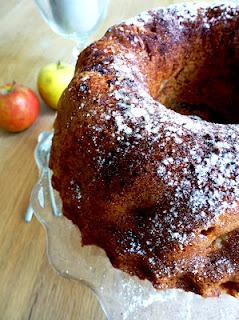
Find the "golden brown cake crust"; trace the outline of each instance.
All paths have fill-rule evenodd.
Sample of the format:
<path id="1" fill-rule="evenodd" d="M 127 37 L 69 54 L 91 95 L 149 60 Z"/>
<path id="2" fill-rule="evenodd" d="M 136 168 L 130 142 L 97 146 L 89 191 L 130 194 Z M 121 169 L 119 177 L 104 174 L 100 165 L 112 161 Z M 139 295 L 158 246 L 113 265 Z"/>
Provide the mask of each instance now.
<path id="1" fill-rule="evenodd" d="M 140 278 L 150 280 L 156 288 L 182 288 L 205 296 L 218 295 L 224 290 L 236 296 L 239 284 L 239 125 L 226 123 L 239 123 L 239 9 L 233 5 L 204 8 L 187 5 L 177 5 L 164 9 L 153 10 L 111 28 L 104 37 L 84 50 L 79 57 L 73 79 L 61 98 L 56 122 L 51 154 L 50 165 L 53 171 L 53 185 L 60 193 L 63 203 L 63 214 L 79 226 L 84 244 L 96 244 L 104 249 L 114 266 Z M 219 125 L 199 118 L 225 123 Z"/>

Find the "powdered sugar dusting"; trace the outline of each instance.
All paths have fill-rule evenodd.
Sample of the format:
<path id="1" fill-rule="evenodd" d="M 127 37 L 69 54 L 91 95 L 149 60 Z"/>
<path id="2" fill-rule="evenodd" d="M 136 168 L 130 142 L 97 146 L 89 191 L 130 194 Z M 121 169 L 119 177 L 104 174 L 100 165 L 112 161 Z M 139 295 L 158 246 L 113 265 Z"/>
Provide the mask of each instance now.
<path id="1" fill-rule="evenodd" d="M 182 23 L 182 29 L 187 21 L 195 21 L 199 13 L 204 21 L 204 27 L 209 28 L 211 24 L 217 23 L 218 19 L 214 17 L 209 18 L 205 16 L 204 17 L 204 13 L 210 5 L 211 8 L 216 7 L 220 7 L 222 10 L 223 19 L 226 21 L 232 19 L 235 14 L 237 10 L 238 2 L 237 0 L 228 0 L 223 3 L 220 1 L 214 1 L 209 3 L 205 1 L 196 2 L 178 3 L 177 5 L 173 4 L 166 8 L 160 7 L 153 9 L 149 11 L 145 11 L 141 13 L 137 16 L 126 20 L 124 24 L 128 25 L 132 25 L 136 26 L 140 28 L 144 28 L 148 24 L 152 23 L 154 15 L 161 11 L 162 11 L 165 18 L 169 17 L 173 11 L 177 15 L 179 24 L 180 26 Z"/>
<path id="2" fill-rule="evenodd" d="M 118 78 L 124 79 L 117 88 L 111 93 L 115 98 L 119 107 L 124 106 L 124 111 L 118 111 L 114 114 L 116 123 L 116 135 L 132 135 L 139 140 L 146 140 L 156 148 L 167 149 L 168 144 L 174 146 L 169 150 L 170 156 L 164 155 L 164 159 L 155 164 L 157 175 L 174 194 L 174 198 L 168 210 L 170 215 L 182 215 L 182 203 L 187 203 L 187 208 L 198 222 L 200 221 L 200 226 L 206 227 L 211 224 L 226 210 L 232 210 L 238 208 L 239 194 L 239 167 L 238 156 L 239 144 L 238 140 L 239 130 L 239 125 L 228 125 L 226 130 L 225 125 L 217 125 L 184 116 L 179 116 L 175 113 L 164 109 L 158 102 L 154 101 L 144 86 L 144 78 L 138 67 L 132 54 L 126 54 L 123 59 L 116 56 L 112 67 L 115 71 Z M 169 7 L 168 11 L 174 10 L 183 22 L 189 19 L 193 20 L 198 14 L 198 10 L 209 6 L 201 3 L 197 5 L 185 4 Z M 142 14 L 135 18 L 127 21 L 126 25 L 142 26 L 151 22 L 153 15 L 158 9 Z M 179 234 L 169 229 L 169 238 L 183 244 L 187 244 L 195 235 L 188 236 Z M 232 1 L 230 9 L 227 5 L 221 5 L 224 17 L 231 18 L 236 11 L 236 2 Z M 130 89 L 124 89 L 129 87 L 127 81 L 139 78 Z M 186 136 L 192 137 L 186 146 L 182 144 Z M 209 23 L 215 23 L 216 19 L 212 17 Z M 205 19 L 205 27 L 208 24 Z"/>
<path id="3" fill-rule="evenodd" d="M 180 116 L 173 111 L 169 111 L 151 97 L 145 84 L 146 79 L 139 66 L 136 62 L 137 58 L 133 52 L 127 51 L 124 56 L 114 55 L 113 63 L 106 65 L 117 78 L 115 85 L 110 87 L 109 96 L 115 98 L 116 110 L 108 109 L 104 116 L 105 121 L 114 121 L 115 129 L 112 135 L 119 141 L 126 144 L 125 152 L 146 139 L 151 150 L 166 150 L 170 144 L 169 152 L 164 151 L 164 158 L 155 162 L 155 173 L 161 180 L 174 196 L 168 209 L 168 214 L 175 217 L 185 215 L 182 211 L 190 212 L 199 223 L 200 227 L 206 227 L 219 217 L 227 209 L 235 209 L 239 200 L 239 172 L 238 153 L 239 147 L 238 138 L 239 132 L 238 125 L 232 125 L 228 126 L 211 124 L 192 117 Z M 167 8 L 166 12 L 176 12 L 177 16 L 184 22 L 197 16 L 199 7 L 202 11 L 202 4 L 194 5 L 179 5 Z M 183 245 L 188 243 L 196 235 L 180 234 L 172 229 L 175 224 L 171 221 L 168 230 L 168 238 Z M 144 13 L 135 18 L 129 20 L 124 24 L 129 25 L 143 26 L 151 22 L 153 15 L 161 8 Z M 130 145 L 127 141 L 129 136 L 133 136 L 135 140 Z M 183 143 L 186 135 L 190 137 L 187 144 Z M 190 224 L 184 226 L 185 230 L 191 228 Z M 99 163 L 103 164 L 101 155 L 99 155 Z M 220 5 L 226 10 L 223 14 L 227 14 L 226 6 Z M 86 75 L 82 80 L 87 80 Z M 144 157 L 149 158 L 149 153 Z M 182 202 L 184 205 L 182 210 Z"/>
<path id="4" fill-rule="evenodd" d="M 140 52 L 137 56 L 130 48 L 119 45 L 116 52 L 110 46 L 104 47 L 104 51 L 113 52 L 109 61 L 108 57 L 99 62 L 100 68 L 94 60 L 94 72 L 100 74 L 98 80 L 101 81 L 101 73 L 107 76 L 107 92 L 106 97 L 97 91 L 93 93 L 89 90 L 91 78 L 84 74 L 80 81 L 79 91 L 83 98 L 77 109 L 86 109 L 85 118 L 90 133 L 88 139 L 94 147 L 92 152 L 90 147 L 85 152 L 93 154 L 95 176 L 104 179 L 105 172 L 110 172 L 110 179 L 114 176 L 124 185 L 122 170 L 131 177 L 137 177 L 137 169 L 145 177 L 149 171 L 152 184 L 157 182 L 160 192 L 157 201 L 149 208 L 151 216 L 147 216 L 147 221 L 139 222 L 140 233 L 136 236 L 133 230 L 127 230 L 119 243 L 123 247 L 124 253 L 147 257 L 151 266 L 156 268 L 155 277 L 170 276 L 173 268 L 182 272 L 186 262 L 181 260 L 175 261 L 173 267 L 166 264 L 168 247 L 178 255 L 196 242 L 203 242 L 207 236 L 200 232 L 214 226 L 225 213 L 239 211 L 239 125 L 234 124 L 230 125 L 214 124 L 204 121 L 199 118 L 180 115 L 166 108 L 151 96 L 147 83 L 148 79 L 144 72 L 144 60 Z M 158 9 L 147 12 L 116 27 L 114 30 L 122 32 L 132 25 L 142 29 L 147 28 L 160 10 L 160 17 L 170 20 L 168 27 L 173 35 L 173 22 L 169 19 L 173 12 L 177 16 L 175 38 L 179 38 L 190 22 L 195 21 L 201 13 L 203 28 L 209 28 L 221 18 L 230 19 L 238 9 L 220 4 L 222 15 L 215 18 L 209 18 L 203 14 L 202 3 L 198 5 L 180 5 L 164 9 Z M 235 268 L 231 260 L 224 255 L 214 263 L 217 269 L 217 277 L 226 267 L 228 273 L 233 273 Z M 198 257 L 192 260 L 190 272 L 197 274 L 202 267 L 208 263 L 208 257 Z M 142 46 L 146 52 L 139 33 L 129 38 L 135 46 Z M 164 257 L 160 260 L 155 252 L 165 250 Z M 110 147 L 105 149 L 101 139 L 109 141 Z M 124 187 L 122 194 L 130 189 L 130 185 Z M 97 56 L 97 47 L 94 47 L 94 52 Z M 147 232 L 147 242 L 145 242 L 144 236 Z M 125 210 L 138 209 L 136 206 Z M 107 108 L 103 108 L 106 100 Z M 121 197 L 117 194 L 111 197 Z M 92 107 L 97 101 L 96 108 Z M 89 107 L 86 100 L 90 100 Z M 95 123 L 91 119 L 98 119 Z"/>
<path id="5" fill-rule="evenodd" d="M 145 11 L 141 13 L 138 16 L 131 18 L 126 21 L 125 22 L 126 25 L 134 25 L 140 27 L 145 27 L 143 26 L 147 23 L 150 23 L 152 21 L 152 17 L 150 13 L 147 11 Z"/>
<path id="6" fill-rule="evenodd" d="M 115 117 L 117 129 L 116 134 L 123 135 L 132 134 L 132 130 L 129 126 L 129 123 L 135 127 L 134 135 L 139 139 L 145 139 L 146 135 L 150 139 L 151 143 L 157 143 L 159 148 L 166 148 L 167 144 L 180 145 L 180 149 L 174 148 L 170 151 L 170 157 L 164 156 L 163 160 L 158 162 L 156 169 L 157 174 L 167 186 L 174 190 L 174 200 L 169 210 L 170 215 L 180 214 L 180 210 L 181 203 L 187 199 L 187 203 L 188 209 L 194 216 L 198 220 L 204 221 L 204 227 L 213 222 L 212 218 L 216 218 L 227 209 L 235 209 L 239 200 L 239 170 L 238 155 L 237 151 L 239 147 L 238 138 L 239 130 L 237 125 L 228 126 L 225 132 L 225 125 L 214 125 L 203 121 L 191 119 L 185 116 L 179 116 L 173 112 L 169 112 L 162 107 L 157 101 L 156 103 L 139 82 L 133 92 L 124 91 L 123 87 L 112 93 L 115 97 L 119 106 L 125 105 L 125 109 L 123 114 L 118 113 Z M 134 73 L 135 65 L 131 70 L 129 62 L 127 65 L 128 70 L 120 67 L 115 67 L 118 77 L 130 78 Z M 185 245 L 188 241 L 188 237 L 178 234 L 169 229 L 169 236 L 180 243 Z M 181 144 L 184 140 L 185 134 L 195 138 L 191 146 Z M 136 134 L 138 127 L 141 134 Z M 129 101 L 138 100 L 133 103 L 129 104 Z M 117 57 L 115 64 L 119 61 Z M 176 174 L 180 171 L 180 175 Z"/>

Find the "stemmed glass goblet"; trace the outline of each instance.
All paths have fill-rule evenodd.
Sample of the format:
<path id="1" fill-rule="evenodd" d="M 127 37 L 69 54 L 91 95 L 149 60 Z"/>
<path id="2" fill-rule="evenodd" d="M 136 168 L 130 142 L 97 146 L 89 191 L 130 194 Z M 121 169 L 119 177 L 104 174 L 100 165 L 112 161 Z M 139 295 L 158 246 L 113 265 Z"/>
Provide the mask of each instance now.
<path id="1" fill-rule="evenodd" d="M 76 41 L 76 46 L 73 50 L 73 55 L 75 59 L 86 43 L 88 37 L 92 34 L 98 29 L 104 18 L 107 12 L 109 0 L 35 0 L 40 12 L 44 19 L 49 25 L 52 29 L 52 30 L 65 38 L 70 39 Z"/>

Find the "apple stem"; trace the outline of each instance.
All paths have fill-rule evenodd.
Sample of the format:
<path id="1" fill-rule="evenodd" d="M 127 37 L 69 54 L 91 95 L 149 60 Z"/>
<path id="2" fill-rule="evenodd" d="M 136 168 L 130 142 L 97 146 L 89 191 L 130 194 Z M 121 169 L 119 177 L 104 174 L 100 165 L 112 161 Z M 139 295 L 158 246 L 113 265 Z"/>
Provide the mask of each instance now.
<path id="1" fill-rule="evenodd" d="M 0 89 L 0 94 L 5 95 L 6 95 L 12 92 L 16 87 L 16 82 L 14 79 L 11 84 L 6 84 L 8 85 L 4 88 Z"/>
<path id="2" fill-rule="evenodd" d="M 61 69 L 62 67 L 60 59 L 57 63 L 57 69 Z"/>
<path id="3" fill-rule="evenodd" d="M 15 89 L 16 87 L 16 81 L 14 80 L 13 79 L 12 84 L 10 90 L 11 91 Z"/>

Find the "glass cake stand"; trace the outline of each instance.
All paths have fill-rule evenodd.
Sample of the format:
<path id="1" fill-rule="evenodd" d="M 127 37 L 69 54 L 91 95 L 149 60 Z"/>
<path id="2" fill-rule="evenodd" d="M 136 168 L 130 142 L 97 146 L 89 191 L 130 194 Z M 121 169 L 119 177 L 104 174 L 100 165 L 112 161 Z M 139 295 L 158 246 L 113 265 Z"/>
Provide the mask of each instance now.
<path id="1" fill-rule="evenodd" d="M 39 137 L 35 152 L 35 158 L 39 171 L 40 176 L 32 191 L 30 204 L 36 217 L 45 229 L 46 235 L 46 249 L 49 263 L 58 274 L 66 278 L 74 279 L 89 287 L 96 295 L 107 320 L 113 320 L 210 320 L 239 320 L 239 301 L 228 295 L 223 295 L 218 298 L 203 298 L 195 294 L 176 289 L 156 291 L 148 281 L 142 281 L 123 272 L 112 267 L 108 259 L 103 250 L 95 246 L 81 246 L 81 235 L 79 229 L 75 226 L 61 214 L 61 201 L 58 194 L 53 189 L 51 185 L 51 172 L 48 165 L 52 136 L 54 134 L 47 132 L 42 132 Z"/>

